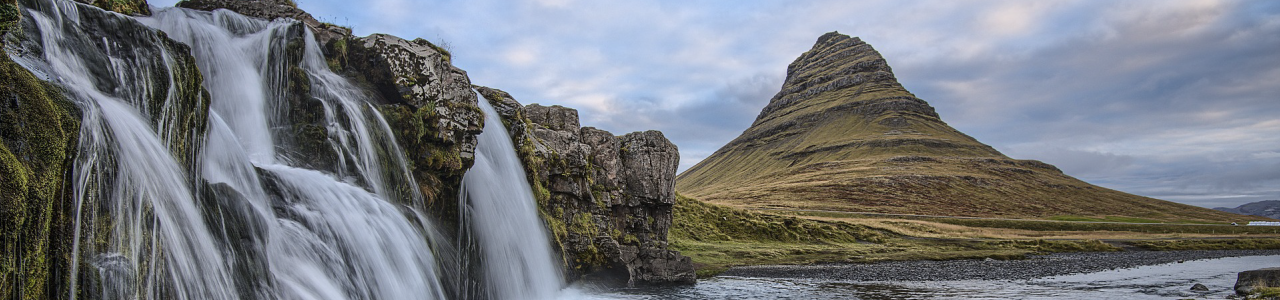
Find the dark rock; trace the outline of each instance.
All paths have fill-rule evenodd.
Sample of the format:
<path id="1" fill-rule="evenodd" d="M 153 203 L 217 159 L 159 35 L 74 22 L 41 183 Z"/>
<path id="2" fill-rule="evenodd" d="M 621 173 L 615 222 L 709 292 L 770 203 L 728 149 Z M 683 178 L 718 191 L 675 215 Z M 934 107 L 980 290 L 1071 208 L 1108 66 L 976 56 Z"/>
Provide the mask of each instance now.
<path id="1" fill-rule="evenodd" d="M 411 165 L 413 174 L 432 214 L 449 223 L 455 222 L 458 188 L 465 172 L 473 164 L 478 135 L 483 127 L 483 117 L 477 105 L 477 98 L 466 72 L 452 65 L 447 52 L 421 39 L 410 41 L 389 35 L 375 34 L 368 37 L 342 40 L 342 52 L 334 54 L 347 58 L 331 65 L 340 68 L 343 74 L 375 91 L 375 97 L 383 99 L 379 106 Z"/>
<path id="2" fill-rule="evenodd" d="M 605 131 L 590 127 L 580 127 L 577 110 L 570 108 L 532 104 L 522 107 L 507 93 L 495 89 L 476 87 L 502 116 L 523 161 L 542 214 L 553 234 L 570 279 L 580 278 L 606 284 L 626 285 L 692 283 L 695 277 L 691 259 L 667 248 L 667 237 L 672 221 L 672 206 L 675 200 L 674 181 L 679 158 L 677 148 L 658 131 L 635 132 L 619 137 Z"/>
<path id="3" fill-rule="evenodd" d="M 1209 288 L 1206 286 L 1202 284 L 1197 283 L 1191 287 L 1190 290 L 1193 291 L 1209 291 Z"/>
<path id="4" fill-rule="evenodd" d="M 1253 293 L 1257 288 L 1274 287 L 1280 287 L 1280 268 L 1267 268 L 1263 269 L 1239 272 L 1234 288 L 1237 294 L 1242 295 L 1247 295 Z"/>

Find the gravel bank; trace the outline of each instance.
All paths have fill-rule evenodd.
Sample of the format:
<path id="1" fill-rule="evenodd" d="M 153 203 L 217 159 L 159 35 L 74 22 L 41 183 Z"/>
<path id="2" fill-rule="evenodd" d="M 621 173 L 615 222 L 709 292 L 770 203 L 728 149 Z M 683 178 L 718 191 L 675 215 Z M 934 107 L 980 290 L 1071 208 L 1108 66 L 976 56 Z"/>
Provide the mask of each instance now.
<path id="1" fill-rule="evenodd" d="M 721 274 L 727 276 L 785 278 L 815 278 L 860 281 L 936 281 L 959 280 L 1014 280 L 1093 272 L 1202 259 L 1264 255 L 1280 255 L 1280 250 L 1218 250 L 1214 251 L 1134 251 L 1112 252 L 1060 253 L 1032 257 L 1024 260 L 975 260 L 887 262 L 866 264 L 842 264 L 787 266 L 750 266 L 732 268 Z"/>

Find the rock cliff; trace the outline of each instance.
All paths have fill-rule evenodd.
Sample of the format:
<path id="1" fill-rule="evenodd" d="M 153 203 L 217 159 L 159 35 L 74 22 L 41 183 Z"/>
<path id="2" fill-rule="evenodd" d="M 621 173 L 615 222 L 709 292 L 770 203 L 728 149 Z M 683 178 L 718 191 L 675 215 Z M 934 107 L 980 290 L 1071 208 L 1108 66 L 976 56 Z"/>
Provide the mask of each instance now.
<path id="1" fill-rule="evenodd" d="M 352 36 L 350 30 L 318 21 L 286 0 L 194 0 L 181 2 L 179 6 L 203 10 L 226 9 L 262 19 L 288 18 L 301 21 L 280 31 L 285 44 L 273 45 L 269 59 L 285 61 L 268 84 L 283 88 L 273 96 L 283 101 L 270 124 L 281 150 L 283 159 L 339 174 L 349 171 L 326 141 L 331 134 L 324 121 L 322 104 L 311 91 L 319 86 L 304 71 L 306 47 L 318 47 L 326 53 L 328 67 L 351 79 L 371 94 L 373 106 L 383 114 L 408 162 L 423 202 L 406 204 L 421 208 L 443 224 L 447 233 L 457 225 L 458 190 L 462 176 L 471 165 L 483 120 L 471 82 L 464 71 L 452 65 L 449 52 L 422 39 L 408 40 L 388 35 Z M 541 208 L 571 275 L 626 284 L 692 282 L 694 277 L 689 258 L 667 249 L 666 238 L 671 222 L 675 172 L 679 156 L 674 145 L 656 131 L 634 133 L 619 137 L 593 128 L 579 128 L 575 110 L 557 107 L 522 106 L 504 96 L 510 102 L 494 101 L 515 124 L 507 124 L 519 141 Z M 68 282 L 76 212 L 70 179 L 78 150 L 80 114 L 72 98 L 5 56 L 0 63 L 0 98 L 11 99 L 0 104 L 0 191 L 4 255 L 0 257 L 0 294 L 10 298 L 39 299 L 100 288 L 87 260 L 81 259 L 79 282 Z M 142 68 L 165 78 L 139 78 L 145 85 L 112 87 L 111 79 L 97 83 L 120 99 L 157 109 L 143 110 L 180 162 L 195 170 L 208 118 L 210 98 L 188 47 L 129 18 L 81 6 L 76 34 L 108 39 L 110 43 L 87 42 L 83 49 L 91 64 L 107 62 L 101 53 L 126 53 L 121 63 Z M 25 29 L 16 2 L 0 4 L 0 29 L 14 54 L 39 59 L 41 50 L 27 39 L 41 36 L 34 31 L 16 35 L 7 32 Z M 129 15 L 150 14 L 145 0 L 81 0 L 79 2 Z M 253 222 L 233 218 L 210 223 L 227 227 L 228 239 L 252 235 Z M 235 198 L 226 187 L 195 182 L 200 198 Z M 95 210 L 83 217 L 97 224 L 82 228 L 110 228 L 110 212 Z M 82 231 L 81 252 L 90 253 L 107 241 Z M 255 261 L 243 261 L 237 272 L 262 272 Z M 111 178 L 95 177 L 102 184 L 90 186 L 89 190 L 109 189 Z M 307 45 L 307 30 L 313 32 L 319 45 Z M 167 63 L 160 60 L 162 53 L 175 54 Z M 403 201 L 420 200 L 404 192 Z M 24 1 L 23 6 L 40 6 L 36 1 Z M 110 170 L 95 170 L 96 174 L 111 174 Z M 167 90 L 172 94 L 145 92 Z M 109 161 L 102 168 L 114 168 Z"/>
<path id="2" fill-rule="evenodd" d="M 672 206 L 675 202 L 674 181 L 679 158 L 677 147 L 657 131 L 635 132 L 620 136 L 592 127 L 580 127 L 577 111 L 570 108 L 532 104 L 523 107 L 507 93 L 486 87 L 476 87 L 502 116 L 523 161 L 542 214 L 560 249 L 570 277 L 627 285 L 646 284 L 693 283 L 695 274 L 690 259 L 668 248 L 667 238 L 672 222 Z"/>
<path id="3" fill-rule="evenodd" d="M 572 279 L 582 277 L 626 284 L 693 282 L 694 274 L 689 258 L 667 249 L 666 240 L 671 221 L 671 207 L 675 200 L 674 181 L 679 156 L 675 146 L 657 131 L 632 133 L 619 137 L 598 129 L 579 127 L 576 110 L 561 107 L 521 106 L 504 92 L 480 87 L 504 117 L 529 172 L 542 213 L 555 239 Z M 449 229 L 456 228 L 458 188 L 463 174 L 473 165 L 476 138 L 484 124 L 476 94 L 466 72 L 452 65 L 450 52 L 422 39 L 408 40 L 384 34 L 356 37 L 347 30 L 319 22 L 287 0 L 188 0 L 178 6 L 203 10 L 228 9 L 245 15 L 267 19 L 293 18 L 314 32 L 325 53 L 329 67 L 372 92 L 376 103 L 405 153 L 425 201 L 422 205 Z M 324 132 L 310 117 L 291 121 L 306 129 L 319 139 Z M 325 161 L 322 155 L 311 155 L 317 165 Z M 303 110 L 293 115 L 307 116 Z"/>

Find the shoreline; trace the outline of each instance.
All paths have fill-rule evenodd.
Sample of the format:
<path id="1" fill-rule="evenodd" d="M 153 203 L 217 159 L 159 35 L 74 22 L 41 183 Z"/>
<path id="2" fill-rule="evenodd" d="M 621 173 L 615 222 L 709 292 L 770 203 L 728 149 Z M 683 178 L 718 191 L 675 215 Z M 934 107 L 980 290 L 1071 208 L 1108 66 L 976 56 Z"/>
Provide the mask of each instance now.
<path id="1" fill-rule="evenodd" d="M 1280 250 L 1181 250 L 1177 251 L 1139 251 L 1059 253 L 1031 256 L 1026 259 L 1012 260 L 974 259 L 935 261 L 926 260 L 881 262 L 862 264 L 767 265 L 732 267 L 717 276 L 777 278 L 829 279 L 855 281 L 941 281 L 964 280 L 1024 280 L 1045 277 L 1094 272 L 1196 260 L 1245 256 L 1280 255 Z M 1280 266 L 1280 260 L 1274 266 L 1259 266 L 1259 268 Z"/>

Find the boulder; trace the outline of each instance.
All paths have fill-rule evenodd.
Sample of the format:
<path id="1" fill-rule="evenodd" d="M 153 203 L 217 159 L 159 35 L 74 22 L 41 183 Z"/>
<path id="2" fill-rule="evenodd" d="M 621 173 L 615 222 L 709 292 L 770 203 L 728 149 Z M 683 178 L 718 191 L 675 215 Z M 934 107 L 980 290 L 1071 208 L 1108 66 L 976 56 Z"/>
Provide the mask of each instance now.
<path id="1" fill-rule="evenodd" d="M 1276 268 L 1268 268 L 1239 272 L 1237 281 L 1234 287 L 1237 294 L 1242 295 L 1247 295 L 1252 293 L 1259 288 L 1276 287 L 1280 287 L 1280 267 Z"/>

